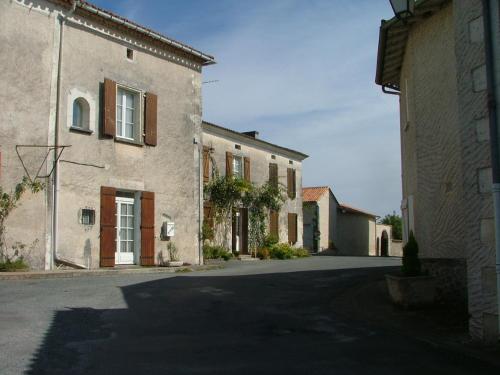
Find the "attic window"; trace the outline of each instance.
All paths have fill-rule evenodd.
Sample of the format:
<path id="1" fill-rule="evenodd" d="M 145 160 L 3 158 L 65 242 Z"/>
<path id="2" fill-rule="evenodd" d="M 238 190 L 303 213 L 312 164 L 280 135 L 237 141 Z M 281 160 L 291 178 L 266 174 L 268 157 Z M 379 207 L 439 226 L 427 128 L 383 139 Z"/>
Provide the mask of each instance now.
<path id="1" fill-rule="evenodd" d="M 241 145 L 235 144 L 235 149 L 241 150 Z"/>
<path id="2" fill-rule="evenodd" d="M 293 161 L 291 160 L 289 160 L 289 164 L 293 165 Z"/>
<path id="3" fill-rule="evenodd" d="M 276 159 L 276 155 L 271 155 L 271 159 L 275 160 Z"/>
<path id="4" fill-rule="evenodd" d="M 132 49 L 128 48 L 127 49 L 126 54 L 128 59 L 131 60 L 135 59 L 134 58 L 134 51 Z"/>

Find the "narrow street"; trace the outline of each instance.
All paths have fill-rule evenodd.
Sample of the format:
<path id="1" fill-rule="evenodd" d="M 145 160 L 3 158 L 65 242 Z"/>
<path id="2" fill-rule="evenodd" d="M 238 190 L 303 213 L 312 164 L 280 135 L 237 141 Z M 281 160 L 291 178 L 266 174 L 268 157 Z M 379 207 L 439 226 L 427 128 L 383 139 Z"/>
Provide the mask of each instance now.
<path id="1" fill-rule="evenodd" d="M 434 348 L 422 342 L 337 314 L 333 306 L 337 294 L 353 286 L 377 281 L 399 264 L 399 259 L 385 258 L 314 257 L 301 260 L 258 262 L 229 262 L 226 269 L 183 274 L 161 275 L 137 275 L 45 280 L 6 281 L 0 282 L 0 351 L 2 355 L 0 374 L 30 373 L 35 374 L 157 374 L 281 374 L 492 374 L 495 370 L 477 361 Z"/>

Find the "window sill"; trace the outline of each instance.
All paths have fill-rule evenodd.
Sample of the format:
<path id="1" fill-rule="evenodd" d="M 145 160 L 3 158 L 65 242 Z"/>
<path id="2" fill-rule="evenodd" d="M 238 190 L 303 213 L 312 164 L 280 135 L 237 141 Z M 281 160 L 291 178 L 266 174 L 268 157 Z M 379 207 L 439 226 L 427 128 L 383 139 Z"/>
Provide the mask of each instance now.
<path id="1" fill-rule="evenodd" d="M 85 134 L 89 135 L 93 134 L 93 131 L 89 129 L 75 127 L 71 127 L 68 129 L 72 132 L 82 133 Z"/>
<path id="2" fill-rule="evenodd" d="M 124 138 L 118 137 L 116 137 L 114 138 L 115 142 L 128 144 L 140 147 L 143 147 L 144 145 L 143 143 L 135 140 L 132 140 Z"/>

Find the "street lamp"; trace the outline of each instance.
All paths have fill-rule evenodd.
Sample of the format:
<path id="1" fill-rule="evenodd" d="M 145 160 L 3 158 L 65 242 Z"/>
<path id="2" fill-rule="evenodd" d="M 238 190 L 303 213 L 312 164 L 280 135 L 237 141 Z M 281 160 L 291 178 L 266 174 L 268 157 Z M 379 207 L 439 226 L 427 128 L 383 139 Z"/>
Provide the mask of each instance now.
<path id="1" fill-rule="evenodd" d="M 415 0 L 390 0 L 391 5 L 396 17 L 400 19 L 404 19 L 408 17 L 413 16 Z"/>

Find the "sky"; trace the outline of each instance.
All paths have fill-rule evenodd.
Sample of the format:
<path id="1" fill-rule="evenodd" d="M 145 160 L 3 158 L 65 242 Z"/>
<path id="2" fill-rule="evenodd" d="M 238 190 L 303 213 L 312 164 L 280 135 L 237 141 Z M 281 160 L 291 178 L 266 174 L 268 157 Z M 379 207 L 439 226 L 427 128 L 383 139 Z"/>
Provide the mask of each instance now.
<path id="1" fill-rule="evenodd" d="M 303 186 L 330 186 L 339 202 L 360 208 L 381 216 L 400 210 L 401 192 L 401 174 L 398 100 L 396 96 L 383 94 L 379 86 L 374 84 L 380 20 L 391 18 L 392 11 L 388 0 L 209 0 L 92 0 L 96 5 L 116 13 L 216 57 L 217 64 L 203 69 L 203 81 L 217 81 L 203 85 L 203 119 L 239 131 L 258 130 L 261 139 L 303 152 L 310 156 L 303 162 Z"/>

